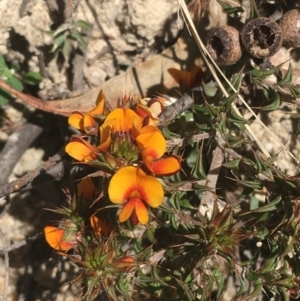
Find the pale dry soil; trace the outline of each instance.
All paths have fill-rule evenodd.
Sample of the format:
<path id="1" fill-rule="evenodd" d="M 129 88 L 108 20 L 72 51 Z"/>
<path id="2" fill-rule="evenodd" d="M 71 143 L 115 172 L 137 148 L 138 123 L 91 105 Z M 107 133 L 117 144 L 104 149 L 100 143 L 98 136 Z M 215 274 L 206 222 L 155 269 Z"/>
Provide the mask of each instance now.
<path id="1" fill-rule="evenodd" d="M 132 1 L 120 0 L 103 1 L 95 0 L 80 1 L 77 9 L 72 18 L 85 20 L 94 25 L 88 36 L 88 46 L 82 65 L 83 79 L 81 87 L 72 87 L 67 75 L 69 64 L 61 64 L 57 56 L 48 56 L 52 41 L 45 31 L 50 29 L 54 22 L 49 4 L 56 1 L 34 0 L 0 0 L 0 52 L 9 61 L 20 64 L 25 70 L 40 71 L 41 67 L 38 58 L 42 54 L 44 54 L 46 75 L 40 85 L 38 96 L 44 99 L 70 97 L 84 92 L 123 72 L 129 67 L 144 61 L 174 43 L 180 30 L 177 25 L 177 1 L 162 0 L 153 8 L 153 0 L 136 0 Z M 40 186 L 32 190 L 14 194 L 1 200 L 0 231 L 0 249 L 8 248 L 23 241 L 27 238 L 26 245 L 9 252 L 9 266 L 5 265 L 4 257 L 0 256 L 0 296 L 5 290 L 5 275 L 9 276 L 7 291 L 7 301 L 20 300 L 32 301 L 41 300 L 74 300 L 78 295 L 78 289 L 75 285 L 63 286 L 66 282 L 71 280 L 76 273 L 76 268 L 66 260 L 56 255 L 45 242 L 42 233 L 43 227 L 57 219 L 56 215 L 44 208 L 54 209 L 64 204 L 65 198 L 60 183 L 51 182 Z M 43 118 L 48 125 L 40 136 L 24 154 L 12 172 L 9 181 L 17 178 L 32 170 L 57 152 L 66 141 L 71 133 L 68 129 L 66 118 L 43 113 Z M 285 145 L 299 157 L 299 139 L 293 135 L 294 128 L 292 119 L 287 115 L 279 112 L 271 114 L 268 120 L 268 127 L 277 134 L 281 141 Z M 22 124 L 28 114 L 35 114 L 23 105 L 15 101 L 1 109 L 4 122 L 0 134 L 0 144 L 4 145 L 10 133 L 4 126 Z M 283 149 L 257 125 L 253 126 L 258 137 L 272 154 L 279 152 L 282 158 L 279 163 L 280 167 L 292 175 L 300 171 Z M 221 13 L 219 7 L 211 10 L 210 19 L 226 22 Z M 110 50 L 97 59 L 97 55 L 107 46 Z M 226 298 L 230 299 L 232 293 L 232 284 L 228 284 L 229 288 Z"/>

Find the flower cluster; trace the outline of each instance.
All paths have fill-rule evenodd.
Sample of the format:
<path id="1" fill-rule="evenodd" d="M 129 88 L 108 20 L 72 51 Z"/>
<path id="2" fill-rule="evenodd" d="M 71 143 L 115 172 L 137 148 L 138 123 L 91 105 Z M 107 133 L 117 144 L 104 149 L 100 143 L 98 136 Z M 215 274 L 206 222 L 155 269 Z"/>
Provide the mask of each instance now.
<path id="1" fill-rule="evenodd" d="M 130 99 L 120 108 L 114 109 L 105 116 L 105 99 L 104 94 L 100 92 L 94 109 L 86 113 L 74 112 L 69 118 L 69 124 L 82 132 L 83 136 L 73 136 L 66 147 L 66 152 L 76 160 L 97 167 L 109 174 L 113 174 L 108 187 L 108 197 L 111 202 L 122 206 L 119 216 L 119 221 L 123 222 L 130 219 L 132 226 L 138 223 L 145 224 L 149 221 L 148 207 L 156 208 L 162 203 L 164 195 L 162 184 L 156 177 L 176 174 L 180 169 L 180 158 L 173 155 L 166 157 L 166 140 L 157 126 L 158 116 L 162 109 L 161 102 L 157 99 L 150 99 L 147 103 L 140 101 L 134 105 Z"/>
<path id="2" fill-rule="evenodd" d="M 132 228 L 138 224 L 145 225 L 149 222 L 149 208 L 157 208 L 162 204 L 164 197 L 163 180 L 157 177 L 173 175 L 181 169 L 181 158 L 175 155 L 166 156 L 167 142 L 157 126 L 163 106 L 160 99 L 146 99 L 135 101 L 131 98 L 123 99 L 123 106 L 107 112 L 106 100 L 102 90 L 98 96 L 95 108 L 85 113 L 73 112 L 69 118 L 69 124 L 79 130 L 79 135 L 72 136 L 69 143 L 65 146 L 66 153 L 80 163 L 96 169 L 94 173 L 85 177 L 78 183 L 73 196 L 70 196 L 70 206 L 56 211 L 64 216 L 57 226 L 47 226 L 44 231 L 47 242 L 53 248 L 63 254 L 71 250 L 73 255 L 69 255 L 75 262 L 83 267 L 81 277 L 86 280 L 83 286 L 83 300 L 86 291 L 88 301 L 91 295 L 96 296 L 99 291 L 105 289 L 104 283 L 110 284 L 116 281 L 117 274 L 122 278 L 122 273 L 135 270 L 138 266 L 134 259 L 122 250 L 122 244 L 117 237 L 121 229 L 119 224 L 127 221 Z M 118 222 L 116 216 L 118 212 Z"/>

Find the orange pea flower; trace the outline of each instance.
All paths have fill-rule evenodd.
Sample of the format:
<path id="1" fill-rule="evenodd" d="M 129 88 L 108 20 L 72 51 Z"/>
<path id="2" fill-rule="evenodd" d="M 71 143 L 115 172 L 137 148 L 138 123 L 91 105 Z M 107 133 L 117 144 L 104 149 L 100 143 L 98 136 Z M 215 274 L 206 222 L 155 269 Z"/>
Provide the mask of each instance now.
<path id="1" fill-rule="evenodd" d="M 98 95 L 96 102 L 96 107 L 86 113 L 83 113 L 76 111 L 71 114 L 68 120 L 68 123 L 72 126 L 84 132 L 91 134 L 96 134 L 97 132 L 97 127 L 98 125 L 95 119 L 100 116 L 104 114 L 105 106 L 105 97 L 102 91 L 103 90 L 101 90 Z"/>
<path id="2" fill-rule="evenodd" d="M 162 158 L 166 150 L 166 143 L 165 139 L 162 134 L 158 128 L 154 126 L 149 125 L 142 128 L 139 134 L 136 138 L 136 141 L 139 148 L 140 149 L 144 164 L 149 171 L 150 172 L 155 175 L 159 175 L 163 176 L 170 175 L 177 173 L 180 169 L 181 165 L 179 157 L 175 156 L 171 156 L 164 158 Z"/>
<path id="3" fill-rule="evenodd" d="M 109 184 L 108 191 L 109 197 L 112 203 L 117 204 L 122 204 L 123 206 L 119 215 L 119 221 L 123 222 L 131 217 L 133 222 L 136 220 L 142 224 L 147 224 L 149 217 L 147 206 L 153 207 L 154 208 L 160 206 L 164 197 L 164 192 L 161 183 L 155 178 L 151 176 L 148 176 L 139 168 L 131 166 L 127 166 L 120 169 L 113 175 Z"/>
<path id="4" fill-rule="evenodd" d="M 44 229 L 45 237 L 47 242 L 50 246 L 56 250 L 61 251 L 67 251 L 74 247 L 76 245 L 76 241 L 72 234 L 67 234 L 68 230 L 58 228 L 53 226 L 46 226 Z"/>

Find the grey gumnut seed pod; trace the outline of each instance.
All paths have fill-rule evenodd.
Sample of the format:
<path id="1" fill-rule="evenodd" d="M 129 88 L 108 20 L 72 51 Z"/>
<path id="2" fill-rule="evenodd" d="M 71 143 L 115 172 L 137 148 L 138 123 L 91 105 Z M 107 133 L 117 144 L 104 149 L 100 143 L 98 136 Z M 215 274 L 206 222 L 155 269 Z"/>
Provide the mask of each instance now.
<path id="1" fill-rule="evenodd" d="M 296 9 L 292 9 L 292 10 L 287 11 L 283 16 L 280 21 L 280 25 L 283 33 L 283 42 L 284 46 L 289 47 L 287 48 L 294 47 L 300 47 L 300 10 Z"/>
<path id="2" fill-rule="evenodd" d="M 226 25 L 212 29 L 208 32 L 207 37 L 206 48 L 216 63 L 221 66 L 226 66 L 231 65 L 235 63 L 240 59 L 242 55 L 242 51 L 240 41 L 239 32 L 233 27 Z"/>
<path id="3" fill-rule="evenodd" d="M 253 57 L 260 58 L 265 58 L 269 57 L 273 55 L 281 48 L 282 44 L 283 36 L 281 28 L 276 22 L 268 18 L 264 17 L 260 17 L 252 20 L 245 25 L 243 29 L 241 34 L 242 42 L 246 51 L 250 53 Z"/>

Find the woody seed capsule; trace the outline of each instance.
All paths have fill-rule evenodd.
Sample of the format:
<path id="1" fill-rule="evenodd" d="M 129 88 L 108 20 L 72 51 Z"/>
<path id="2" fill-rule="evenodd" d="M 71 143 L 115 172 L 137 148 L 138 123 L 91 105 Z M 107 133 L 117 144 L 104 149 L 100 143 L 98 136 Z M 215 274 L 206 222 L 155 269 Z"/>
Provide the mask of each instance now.
<path id="1" fill-rule="evenodd" d="M 239 36 L 239 32 L 235 28 L 225 25 L 220 27 L 211 29 L 208 33 L 206 47 L 208 51 L 216 63 L 221 66 L 226 66 L 231 65 L 235 63 L 240 59 L 242 55 L 242 51 Z"/>

